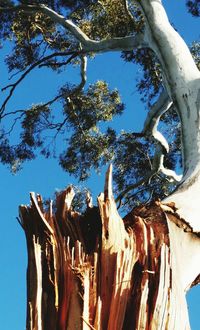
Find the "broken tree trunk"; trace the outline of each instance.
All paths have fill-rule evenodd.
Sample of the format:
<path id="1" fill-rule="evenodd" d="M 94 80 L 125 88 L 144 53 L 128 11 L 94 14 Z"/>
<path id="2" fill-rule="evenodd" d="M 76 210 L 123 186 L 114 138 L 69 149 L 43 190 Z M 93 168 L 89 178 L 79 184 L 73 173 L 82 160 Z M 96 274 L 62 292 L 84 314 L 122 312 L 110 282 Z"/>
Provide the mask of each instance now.
<path id="1" fill-rule="evenodd" d="M 71 204 L 74 194 L 71 188 L 66 189 L 57 198 L 55 215 L 50 204 L 48 212 L 43 210 L 41 197 L 31 192 L 31 206 L 20 206 L 20 219 L 26 235 L 28 254 L 27 287 L 27 330 L 41 330 L 108 329 L 112 330 L 117 329 L 190 329 L 185 294 L 186 289 L 182 283 L 182 272 L 189 270 L 179 266 L 184 258 L 183 252 L 184 240 L 188 244 L 199 244 L 199 236 L 188 231 L 188 226 L 178 218 L 174 205 L 165 205 L 158 201 L 135 209 L 122 220 L 117 211 L 116 206 L 112 193 L 111 172 L 111 167 L 107 174 L 104 194 L 100 195 L 98 199 L 98 207 L 92 207 L 88 198 L 87 209 L 84 215 L 78 214 L 71 209 Z M 188 288 L 200 281 L 196 273 L 189 277 Z M 170 244 L 173 237 L 173 248 Z M 175 237 L 178 243 L 174 245 Z"/>

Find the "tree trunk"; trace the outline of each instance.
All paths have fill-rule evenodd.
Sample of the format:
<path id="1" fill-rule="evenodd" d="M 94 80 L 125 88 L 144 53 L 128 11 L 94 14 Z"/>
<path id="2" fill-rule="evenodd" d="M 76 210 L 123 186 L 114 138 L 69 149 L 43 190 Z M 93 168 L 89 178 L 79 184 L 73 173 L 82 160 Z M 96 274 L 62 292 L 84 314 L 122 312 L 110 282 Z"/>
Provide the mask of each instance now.
<path id="1" fill-rule="evenodd" d="M 71 204 L 74 194 L 70 187 L 57 196 L 55 215 L 52 210 L 52 203 L 47 211 L 43 210 L 41 197 L 31 192 L 31 206 L 20 206 L 20 213 L 21 223 L 26 235 L 28 254 L 27 287 L 27 330 L 56 329 L 60 330 L 89 329 L 134 329 L 190 329 L 185 295 L 186 289 L 200 282 L 194 266 L 197 261 L 187 254 L 183 255 L 187 249 L 192 254 L 196 248 L 200 247 L 199 236 L 189 231 L 188 225 L 180 220 L 173 204 L 167 205 L 159 201 L 138 207 L 122 219 L 117 212 L 116 205 L 112 194 L 111 171 L 111 166 L 107 174 L 104 192 L 98 198 L 98 207 L 92 207 L 88 199 L 87 204 L 87 210 L 83 216 L 71 210 Z"/>
<path id="2" fill-rule="evenodd" d="M 200 208 L 199 204 L 200 182 L 200 98 L 200 73 L 186 44 L 181 37 L 170 24 L 161 0 L 141 0 L 139 4 L 145 18 L 146 26 L 146 37 L 148 45 L 155 53 L 162 68 L 163 84 L 180 118 L 182 135 L 182 145 L 183 167 L 184 171 L 182 180 L 176 191 L 167 198 L 165 202 L 175 202 L 178 209 L 179 216 L 189 223 L 193 231 L 200 232 L 200 225 L 199 218 Z"/>

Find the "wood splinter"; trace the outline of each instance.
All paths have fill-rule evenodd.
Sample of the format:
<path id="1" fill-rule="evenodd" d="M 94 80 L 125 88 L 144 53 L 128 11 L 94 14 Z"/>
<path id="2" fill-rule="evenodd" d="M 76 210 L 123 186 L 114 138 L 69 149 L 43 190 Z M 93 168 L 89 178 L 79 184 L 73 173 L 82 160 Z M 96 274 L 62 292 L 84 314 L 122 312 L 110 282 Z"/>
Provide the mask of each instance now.
<path id="1" fill-rule="evenodd" d="M 43 209 L 41 197 L 31 193 L 31 206 L 20 206 L 20 219 L 26 235 L 28 254 L 27 287 L 27 330 L 58 329 L 98 329 L 156 329 L 189 328 L 185 291 L 177 274 L 180 255 L 176 254 L 176 247 L 172 249 L 174 230 L 176 230 L 176 239 L 179 235 L 183 243 L 183 237 L 187 237 L 187 242 L 191 241 L 189 236 L 182 235 L 194 235 L 184 231 L 176 226 L 174 221 L 170 224 L 169 208 L 165 208 L 160 201 L 136 208 L 122 219 L 118 213 L 112 191 L 112 166 L 110 166 L 106 175 L 104 194 L 98 196 L 98 207 L 92 206 L 91 197 L 87 196 L 87 209 L 85 214 L 81 215 L 71 209 L 71 205 L 74 195 L 74 190 L 70 187 L 57 196 L 55 213 Z M 191 284 L 199 277 L 196 273 L 191 279 Z"/>

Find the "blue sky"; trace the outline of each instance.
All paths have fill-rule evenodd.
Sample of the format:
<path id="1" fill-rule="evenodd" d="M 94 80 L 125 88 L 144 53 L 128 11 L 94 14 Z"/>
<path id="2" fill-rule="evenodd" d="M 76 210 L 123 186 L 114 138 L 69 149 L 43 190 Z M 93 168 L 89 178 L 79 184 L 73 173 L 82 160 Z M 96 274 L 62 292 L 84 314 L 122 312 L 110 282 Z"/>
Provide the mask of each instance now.
<path id="1" fill-rule="evenodd" d="M 29 203 L 29 192 L 34 191 L 39 193 L 45 197 L 53 197 L 55 190 L 63 189 L 67 184 L 76 183 L 73 177 L 70 177 L 60 168 L 55 159 L 46 159 L 39 157 L 31 162 L 24 164 L 23 169 L 13 176 L 5 166 L 0 165 L 1 185 L 0 190 L 1 220 L 1 241 L 0 256 L 1 260 L 0 281 L 1 285 L 0 314 L 0 319 L 1 329 L 8 330 L 21 330 L 25 329 L 26 308 L 26 265 L 27 261 L 26 250 L 26 244 L 24 234 L 16 219 L 18 215 L 18 205 Z M 88 80 L 90 83 L 101 79 L 107 80 L 113 88 L 117 87 L 127 105 L 125 116 L 119 118 L 115 125 L 120 129 L 135 130 L 139 131 L 142 127 L 145 116 L 142 105 L 136 92 L 135 83 L 138 68 L 121 60 L 119 54 L 115 54 L 98 55 L 94 61 L 89 61 L 88 68 Z M 9 104 L 9 107 L 22 108 L 26 105 L 45 100 L 54 95 L 56 89 L 61 83 L 58 82 L 56 76 L 51 76 L 45 69 L 43 71 L 32 73 L 17 90 L 12 100 Z M 163 1 L 166 6 L 170 19 L 175 25 L 179 32 L 188 43 L 198 38 L 199 25 L 199 21 L 186 13 L 184 6 L 184 1 L 168 1 Z M 200 321 L 197 309 L 200 303 L 200 286 L 192 290 L 188 296 L 192 330 L 200 329 Z M 94 173 L 92 177 L 86 184 L 93 192 L 94 198 L 102 191 L 103 187 L 104 173 L 98 175 Z M 6 51 L 1 50 L 0 81 L 1 86 L 5 85 L 8 76 L 2 61 Z M 77 79 L 77 74 L 75 69 L 69 68 L 65 73 L 60 76 L 61 81 L 68 78 L 72 80 Z M 0 95 L 1 101 L 4 95 Z"/>

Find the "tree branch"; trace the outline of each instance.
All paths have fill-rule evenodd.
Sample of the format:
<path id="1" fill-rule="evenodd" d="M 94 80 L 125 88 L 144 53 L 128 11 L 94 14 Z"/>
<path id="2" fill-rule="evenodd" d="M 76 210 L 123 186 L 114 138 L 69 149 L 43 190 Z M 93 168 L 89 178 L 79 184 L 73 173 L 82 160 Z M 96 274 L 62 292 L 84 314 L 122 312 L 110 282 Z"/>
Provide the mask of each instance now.
<path id="1" fill-rule="evenodd" d="M 87 76 L 86 78 L 87 61 L 87 57 L 85 56 L 81 56 L 81 67 L 80 65 L 81 70 L 80 74 L 81 78 L 81 80 L 78 86 L 70 93 L 69 94 L 66 99 L 67 99 L 67 105 L 73 108 L 73 103 L 71 99 L 71 95 L 78 93 L 82 90 L 86 82 Z M 60 123 L 59 127 L 57 128 L 57 132 L 55 135 L 55 139 L 67 121 L 69 119 L 66 117 L 62 123 Z M 84 136 L 84 131 L 79 122 L 79 119 L 75 111 L 74 110 L 74 114 L 77 119 L 77 124 L 78 126 L 81 130 Z M 60 97 L 61 97 L 66 93 L 62 93 Z"/>
<path id="2" fill-rule="evenodd" d="M 130 19 L 130 20 L 134 22 L 134 18 L 130 10 L 129 11 L 128 1 L 127 0 L 123 0 L 126 13 L 127 13 L 127 15 Z"/>
<path id="3" fill-rule="evenodd" d="M 77 55 L 77 53 L 75 53 L 71 55 L 66 61 L 62 62 L 54 62 L 48 61 L 50 62 L 43 63 L 38 66 L 38 68 L 53 66 L 57 68 L 64 66 L 65 66 L 70 63 L 72 59 L 74 59 Z"/>
<path id="4" fill-rule="evenodd" d="M 84 86 L 86 82 L 87 78 L 86 74 L 87 66 L 87 57 L 82 55 L 81 58 L 81 82 L 78 87 L 78 90 L 77 91 L 81 90 Z"/>
<path id="5" fill-rule="evenodd" d="M 167 141 L 163 135 L 157 129 L 160 119 L 161 115 L 163 114 L 172 107 L 173 103 L 170 99 L 166 91 L 164 89 L 158 100 L 151 108 L 148 114 L 144 124 L 143 133 L 148 136 L 152 136 L 158 143 L 160 143 L 167 153 L 169 150 L 169 146 Z"/>
<path id="6" fill-rule="evenodd" d="M 163 164 L 164 160 L 164 152 L 169 152 L 169 146 L 167 141 L 163 135 L 157 129 L 161 115 L 163 114 L 171 108 L 173 104 L 165 90 L 164 89 L 158 100 L 151 108 L 151 109 L 148 114 L 146 121 L 145 121 L 143 130 L 144 134 L 152 136 L 157 143 L 156 151 L 155 154 L 153 162 L 153 168 L 157 168 L 157 172 L 160 172 L 165 175 L 169 177 L 173 180 L 178 182 L 182 179 L 182 175 L 177 175 L 175 171 L 168 169 L 165 168 Z"/>
<path id="7" fill-rule="evenodd" d="M 149 132 L 153 133 L 156 129 L 161 116 L 172 107 L 173 103 L 170 99 L 166 91 L 167 90 L 163 90 L 159 97 L 159 98 L 153 105 L 148 113 L 147 117 L 144 124 L 143 133 L 145 134 L 149 134 Z"/>
<path id="8" fill-rule="evenodd" d="M 21 120 L 21 118 L 25 115 L 25 111 L 22 112 L 21 111 L 17 111 L 19 112 L 21 112 L 21 113 L 18 117 L 14 118 L 14 119 L 10 127 L 7 131 L 5 131 L 4 135 L 7 136 L 5 135 L 10 135 L 11 133 L 14 129 L 14 128 L 19 120 Z M 16 110 L 16 114 L 17 112 Z"/>
<path id="9" fill-rule="evenodd" d="M 129 196 L 128 195 L 126 199 L 123 203 L 121 199 L 118 205 L 117 208 L 118 209 L 122 206 L 124 206 L 129 203 L 130 200 L 134 198 L 141 193 L 146 191 L 146 189 L 144 186 L 143 188 Z M 153 189 L 151 189 L 150 193 L 149 191 L 149 196 L 147 200 L 143 203 L 146 204 L 151 200 L 153 192 Z"/>
<path id="10" fill-rule="evenodd" d="M 86 74 L 87 60 L 86 56 L 81 56 L 81 80 L 79 84 L 72 92 L 72 94 L 77 93 L 83 88 L 86 82 Z M 3 118 L 10 115 L 14 115 L 18 113 L 21 113 L 21 115 L 15 119 L 15 123 L 14 124 L 8 133 L 10 133 L 12 130 L 17 120 L 19 120 L 26 112 L 26 110 L 17 110 L 15 111 L 10 112 L 3 114 L 2 114 L 1 118 Z M 50 129 L 57 129 L 57 134 L 56 132 L 55 139 L 67 121 L 67 119 L 66 117 L 62 123 L 54 124 L 53 125 L 49 123 L 48 124 Z M 58 95 L 51 100 L 41 105 L 41 108 L 47 106 L 51 105 L 56 101 L 63 97 L 65 93 L 62 93 Z M 68 99 L 71 100 L 70 98 L 70 94 L 69 93 Z"/>
<path id="11" fill-rule="evenodd" d="M 16 88 L 21 82 L 31 71 L 42 63 L 54 57 L 61 56 L 74 55 L 73 57 L 77 56 L 78 54 L 78 52 L 74 52 L 70 51 L 72 52 L 56 52 L 45 57 L 44 57 L 33 64 L 27 69 L 15 83 L 11 84 L 8 85 L 3 88 L 2 87 L 2 91 L 6 90 L 6 89 L 10 88 L 10 91 L 8 95 L 4 101 L 0 109 L 0 115 L 1 117 L 3 113 L 7 104 L 14 92 Z"/>
<path id="12" fill-rule="evenodd" d="M 159 173 L 161 173 L 171 178 L 172 181 L 180 182 L 181 178 L 182 180 L 182 175 L 177 175 L 175 171 L 168 169 L 165 168 L 163 164 L 164 158 L 164 156 L 161 150 L 162 150 L 162 147 L 160 145 L 160 149 L 157 149 L 153 160 L 151 172 L 150 170 L 142 179 L 137 182 L 133 184 L 128 186 L 124 191 L 122 191 L 116 199 L 116 203 L 119 202 L 119 204 L 118 208 L 120 207 L 122 199 L 123 199 L 125 195 L 127 195 L 128 192 L 137 188 L 140 186 L 144 185 L 144 184 L 149 182 L 153 176 Z"/>
<path id="13" fill-rule="evenodd" d="M 151 108 L 144 125 L 143 131 L 142 133 L 148 136 L 152 136 L 157 143 L 155 154 L 152 165 L 152 168 L 146 176 L 134 184 L 129 186 L 117 197 L 116 202 L 121 202 L 122 198 L 130 191 L 144 184 L 152 178 L 156 174 L 160 172 L 161 173 L 169 177 L 174 181 L 180 182 L 182 175 L 177 175 L 175 171 L 168 169 L 164 168 L 164 152 L 169 152 L 169 146 L 167 141 L 165 138 L 157 129 L 161 115 L 165 112 L 170 109 L 173 104 L 167 95 L 166 91 L 163 91 L 160 96 L 158 100 Z"/>
<path id="14" fill-rule="evenodd" d="M 175 171 L 168 169 L 164 167 L 164 161 L 163 146 L 160 144 L 158 144 L 156 150 L 152 165 L 154 169 L 157 169 L 156 173 L 161 173 L 170 178 L 170 181 L 173 181 L 180 182 L 181 178 L 182 180 L 182 175 L 177 175 Z"/>
<path id="15" fill-rule="evenodd" d="M 139 47 L 145 47 L 148 45 L 144 41 L 144 37 L 143 33 L 139 33 L 134 36 L 128 36 L 124 37 L 114 38 L 103 40 L 98 41 L 90 39 L 81 29 L 70 20 L 67 19 L 63 16 L 59 14 L 52 9 L 43 4 L 38 5 L 22 5 L 4 8 L 5 7 L 0 7 L 0 11 L 16 11 L 23 10 L 29 12 L 35 12 L 39 11 L 45 14 L 52 19 L 55 23 L 60 25 L 72 33 L 73 36 L 81 43 L 83 51 L 87 53 L 88 52 L 96 52 L 119 51 L 132 50 Z"/>
<path id="16" fill-rule="evenodd" d="M 170 181 L 180 182 L 183 176 L 182 174 L 178 175 L 175 171 L 165 168 L 162 164 L 160 171 L 160 172 L 166 176 L 167 177 L 172 179 Z M 163 159 L 164 161 L 164 156 Z"/>
<path id="17" fill-rule="evenodd" d="M 152 176 L 153 176 L 157 173 L 157 169 L 155 169 L 153 168 L 147 175 L 137 182 L 133 184 L 128 186 L 125 190 L 123 190 L 115 200 L 116 204 L 118 201 L 120 205 L 121 203 L 121 201 L 128 192 L 137 188 L 142 185 L 144 185 L 147 181 L 148 183 L 150 179 L 151 181 Z"/>
<path id="18" fill-rule="evenodd" d="M 41 11 L 49 16 L 55 23 L 59 24 L 71 32 L 76 39 L 81 42 L 83 51 L 86 52 L 104 52 L 114 50 L 131 50 L 134 48 L 143 46 L 144 38 L 143 33 L 139 33 L 135 36 L 130 36 L 119 38 L 115 38 L 97 41 L 96 40 L 92 40 L 76 25 L 70 20 L 65 19 L 65 17 L 57 13 L 53 10 L 49 8 L 44 5 L 40 5 L 39 7 Z"/>

